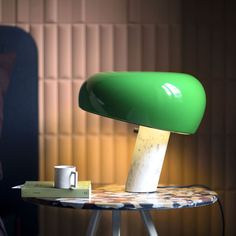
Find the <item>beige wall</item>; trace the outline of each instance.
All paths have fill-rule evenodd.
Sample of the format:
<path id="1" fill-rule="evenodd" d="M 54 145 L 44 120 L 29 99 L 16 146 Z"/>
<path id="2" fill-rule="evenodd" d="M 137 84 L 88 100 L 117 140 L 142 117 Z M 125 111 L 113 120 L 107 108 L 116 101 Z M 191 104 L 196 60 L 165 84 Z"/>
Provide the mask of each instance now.
<path id="1" fill-rule="evenodd" d="M 235 124 L 236 116 L 235 100 L 236 76 L 236 50 L 235 17 L 233 0 L 227 2 L 223 0 L 213 1 L 174 0 L 30 0 L 0 0 L 0 24 L 16 25 L 28 31 L 36 39 L 39 55 L 39 97 L 40 131 L 39 135 L 40 145 L 40 179 L 51 179 L 53 175 L 53 165 L 65 163 L 77 165 L 79 169 L 80 179 L 90 179 L 94 182 L 111 182 L 124 183 L 134 142 L 133 126 L 85 113 L 78 108 L 77 103 L 78 92 L 82 82 L 90 75 L 99 71 L 120 70 L 152 70 L 189 72 L 197 76 L 205 86 L 207 94 L 207 111 L 200 129 L 196 135 L 188 136 L 172 135 L 161 179 L 162 184 L 189 184 L 200 183 L 209 185 L 221 194 L 225 206 L 227 235 L 236 235 L 236 227 L 234 223 L 236 208 L 235 140 L 236 128 Z M 161 235 L 220 235 L 220 219 L 217 206 L 197 209 L 190 209 L 153 213 L 156 224 Z M 79 231 L 82 236 L 85 231 L 89 213 L 47 208 L 42 208 L 40 216 L 40 235 L 72 235 Z M 122 231 L 125 235 L 143 235 L 145 231 L 137 214 L 131 212 L 123 214 Z M 110 235 L 110 213 L 105 213 L 99 235 Z"/>

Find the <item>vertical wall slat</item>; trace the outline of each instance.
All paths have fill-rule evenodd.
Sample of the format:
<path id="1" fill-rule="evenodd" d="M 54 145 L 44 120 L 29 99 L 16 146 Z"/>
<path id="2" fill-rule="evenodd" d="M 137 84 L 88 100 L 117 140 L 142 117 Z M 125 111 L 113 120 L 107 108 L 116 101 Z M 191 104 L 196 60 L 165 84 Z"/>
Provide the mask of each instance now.
<path id="1" fill-rule="evenodd" d="M 182 26 L 179 24 L 175 24 L 170 26 L 170 70 L 174 72 L 178 71 L 182 71 Z"/>
<path id="2" fill-rule="evenodd" d="M 236 149 L 235 140 L 236 136 L 235 134 L 233 135 L 227 135 L 226 138 L 226 151 L 225 170 L 225 178 L 226 176 L 225 186 L 228 191 L 234 190 L 236 187 L 236 181 L 235 183 L 236 176 L 235 169 L 236 163 L 236 159 L 235 157 L 236 153 Z M 227 208 L 226 211 L 228 210 Z"/>
<path id="3" fill-rule="evenodd" d="M 114 147 L 113 136 L 111 135 L 102 135 L 101 140 L 101 179 L 101 183 L 105 184 L 114 183 Z"/>
<path id="4" fill-rule="evenodd" d="M 56 82 L 52 80 L 48 80 L 44 82 L 44 107 L 45 133 L 48 134 L 57 134 L 58 132 L 58 88 L 57 89 L 58 85 Z"/>
<path id="5" fill-rule="evenodd" d="M 182 183 L 183 179 L 182 171 L 183 161 L 183 146 L 184 142 L 183 141 L 183 137 L 182 137 L 179 135 L 172 134 L 172 136 L 168 143 L 169 155 L 168 161 L 169 167 L 168 169 L 169 173 L 169 183 L 172 184 L 180 185 Z"/>
<path id="6" fill-rule="evenodd" d="M 114 47 L 113 42 L 114 42 L 113 35 L 113 29 L 112 25 L 101 25 L 100 28 L 100 67 L 101 71 L 113 71 L 113 67 L 114 63 L 113 60 L 114 56 L 113 47 Z M 107 134 L 112 134 L 113 132 L 113 123 L 114 123 L 112 119 L 107 119 L 109 118 L 102 117 L 101 120 L 101 132 Z"/>
<path id="7" fill-rule="evenodd" d="M 170 51 L 169 44 L 169 26 L 166 24 L 158 24 L 156 29 L 157 35 L 156 34 L 157 39 L 156 46 L 156 70 L 159 71 L 168 71 L 169 69 L 169 49 Z"/>
<path id="8" fill-rule="evenodd" d="M 57 78 L 58 73 L 58 68 L 57 64 L 58 64 L 57 37 L 57 26 L 55 25 L 45 25 L 44 30 L 44 76 L 48 78 Z"/>
<path id="9" fill-rule="evenodd" d="M 82 109 L 78 107 L 78 96 L 80 88 L 84 80 L 74 80 L 72 84 L 72 90 L 73 96 L 72 107 L 72 130 L 73 134 L 85 134 L 86 132 L 87 123 L 86 116 L 86 112 L 82 110 Z"/>
<path id="10" fill-rule="evenodd" d="M 59 126 L 59 133 L 62 134 L 71 134 L 72 132 L 72 95 L 71 97 L 72 92 L 71 85 L 71 81 L 59 81 L 58 86 L 58 114 L 59 122 L 58 120 Z"/>
<path id="11" fill-rule="evenodd" d="M 42 80 L 41 79 L 38 83 L 38 101 L 39 99 L 38 103 L 39 109 L 38 108 L 39 112 L 39 134 L 43 134 L 44 132 L 45 121 L 44 118 L 44 85 Z"/>
<path id="12" fill-rule="evenodd" d="M 17 0 L 17 22 L 22 23 L 27 22 L 28 24 L 29 20 L 29 0 Z"/>
<path id="13" fill-rule="evenodd" d="M 41 135 L 39 137 L 39 163 L 38 161 L 39 165 L 39 180 L 44 180 L 45 178 L 45 168 L 46 164 L 45 157 L 44 153 L 45 155 L 44 141 L 44 137 L 45 136 Z"/>
<path id="14" fill-rule="evenodd" d="M 2 16 L 3 14 L 3 0 L 0 0 L 0 22 L 4 21 L 3 20 Z"/>
<path id="15" fill-rule="evenodd" d="M 71 38 L 71 26 L 70 24 L 64 25 L 59 25 L 58 28 L 58 72 L 60 78 L 71 78 L 72 73 L 71 72 L 71 60 L 72 58 L 71 53 L 72 49 Z"/>
<path id="16" fill-rule="evenodd" d="M 84 22 L 85 20 L 85 1 L 87 0 L 72 0 L 72 8 L 71 12 L 72 16 L 72 21 L 75 23 Z"/>
<path id="17" fill-rule="evenodd" d="M 65 23 L 71 23 L 72 21 L 72 0 L 57 0 L 58 2 L 58 22 Z"/>
<path id="18" fill-rule="evenodd" d="M 2 22 L 5 23 L 10 24 L 15 23 L 16 19 L 16 1 L 14 0 L 2 0 L 2 10 L 1 8 L 2 14 Z"/>
<path id="19" fill-rule="evenodd" d="M 216 190 L 220 190 L 224 189 L 226 181 L 225 176 L 225 160 L 221 157 L 225 156 L 226 150 L 226 146 L 225 148 L 226 143 L 224 139 L 222 139 L 221 135 L 216 135 L 212 136 L 212 141 L 211 145 L 212 149 L 212 173 L 211 171 L 212 178 L 211 182 L 212 184 L 212 188 Z"/>
<path id="20" fill-rule="evenodd" d="M 129 0 L 128 3 L 129 4 L 128 7 L 128 19 L 130 23 L 136 23 L 140 22 L 141 14 L 141 4 L 142 0 Z"/>
<path id="21" fill-rule="evenodd" d="M 50 180 L 51 182 L 54 178 L 54 166 L 57 165 L 58 161 L 58 138 L 55 136 L 45 136 L 44 144 L 45 150 L 44 148 L 45 160 L 45 180 Z"/>
<path id="22" fill-rule="evenodd" d="M 30 0 L 30 8 L 29 12 L 30 22 L 33 23 L 43 23 L 44 21 L 44 0 Z"/>
<path id="23" fill-rule="evenodd" d="M 125 184 L 126 177 L 128 173 L 128 166 L 129 168 L 128 161 L 128 148 L 127 137 L 122 135 L 116 135 L 114 138 L 114 143 L 116 144 L 114 147 L 114 173 L 115 183 L 120 184 Z"/>
<path id="24" fill-rule="evenodd" d="M 45 16 L 44 14 L 45 18 L 45 22 L 50 23 L 55 23 L 57 22 L 58 14 L 58 0 L 46 0 L 45 3 Z"/>
<path id="25" fill-rule="evenodd" d="M 87 145 L 86 149 L 87 157 L 87 175 L 88 179 L 92 181 L 95 185 L 95 183 L 100 183 L 101 181 L 101 173 L 100 175 L 101 168 L 101 164 L 100 145 L 100 141 L 98 136 L 96 135 L 88 135 L 87 138 Z"/>
<path id="26" fill-rule="evenodd" d="M 30 32 L 35 41 L 37 47 L 38 55 L 38 73 L 39 79 L 42 79 L 44 75 L 44 36 L 43 25 L 39 24 L 31 24 L 30 27 Z"/>
<path id="27" fill-rule="evenodd" d="M 142 26 L 134 24 L 136 25 L 128 25 L 128 70 L 131 71 L 137 71 L 141 70 L 141 63 L 142 65 L 141 56 L 142 58 L 141 51 L 141 46 L 142 40 L 141 35 L 141 27 Z"/>
<path id="28" fill-rule="evenodd" d="M 100 59 L 99 61 L 100 55 L 100 43 L 99 39 L 100 39 L 99 25 L 87 25 L 86 32 L 86 58 L 87 76 L 89 76 L 98 72 L 99 72 L 100 68 Z M 100 120 L 99 116 L 89 113 L 87 115 L 87 129 L 88 133 L 92 134 L 101 132 L 100 131 Z"/>
<path id="29" fill-rule="evenodd" d="M 211 48 L 212 46 L 211 57 L 211 61 L 212 69 L 211 73 L 214 80 L 219 80 L 223 81 L 224 76 L 225 64 L 224 39 L 224 28 L 220 27 L 220 25 L 213 25 L 212 28 L 212 34 L 211 39 L 212 37 L 212 41 Z"/>
<path id="30" fill-rule="evenodd" d="M 202 82 L 202 80 L 206 81 L 211 79 L 211 57 L 210 59 L 211 51 L 211 31 L 208 25 L 199 25 L 198 28 L 198 33 L 197 38 L 198 42 L 197 49 L 197 59 L 198 57 L 197 64 L 198 72 L 197 74 L 201 80 Z"/>
<path id="31" fill-rule="evenodd" d="M 85 2 L 85 6 L 86 12 L 85 19 L 87 23 L 126 23 L 127 21 L 127 1 L 125 0 L 118 0 L 120 1 L 114 0 L 98 0 L 100 1 L 94 0 L 86 0 Z"/>
<path id="32" fill-rule="evenodd" d="M 208 186 L 211 186 L 211 155 L 211 137 L 208 135 L 198 135 L 198 147 L 197 154 L 198 152 L 197 159 L 198 160 L 197 167 L 197 179 L 198 183 L 204 184 Z"/>
<path id="33" fill-rule="evenodd" d="M 197 67 L 196 69 L 197 63 L 197 29 L 196 25 L 192 24 L 187 24 L 182 27 L 184 27 L 183 32 L 183 69 L 185 73 L 189 73 L 195 75 L 196 75 Z M 189 4 L 189 3 L 186 2 L 186 4 Z M 193 5 L 190 4 L 192 7 Z"/>
<path id="34" fill-rule="evenodd" d="M 143 25 L 142 30 L 142 39 L 143 37 L 142 44 L 142 70 L 145 71 L 155 71 L 156 57 L 155 50 L 156 52 L 156 38 L 155 26 L 154 24 L 150 25 Z"/>
<path id="35" fill-rule="evenodd" d="M 84 78 L 86 74 L 85 69 L 85 60 L 86 62 L 85 55 L 86 51 L 85 32 L 85 26 L 81 24 L 79 25 L 73 25 L 72 28 L 72 49 L 73 47 L 72 56 L 72 73 L 74 78 Z"/>
<path id="36" fill-rule="evenodd" d="M 226 98 L 225 105 L 226 103 L 225 111 L 226 121 L 225 119 L 226 125 L 226 134 L 236 134 L 236 122 L 235 124 L 236 116 L 235 98 L 236 84 L 236 82 L 232 80 L 233 81 L 227 81 L 226 84 Z"/>
<path id="37" fill-rule="evenodd" d="M 128 63 L 127 59 L 128 55 L 128 41 L 127 26 L 125 25 L 114 25 L 114 70 L 117 71 L 126 71 L 127 69 Z"/>
<path id="38" fill-rule="evenodd" d="M 63 165 L 71 165 L 72 161 L 72 140 L 71 136 L 67 135 L 60 135 L 58 139 L 58 164 Z"/>
<path id="39" fill-rule="evenodd" d="M 235 202 L 236 196 L 236 191 L 234 190 L 229 190 L 231 191 L 226 191 L 225 200 L 225 211 L 226 223 L 225 227 L 226 227 L 225 231 L 226 235 L 235 235 L 236 233 L 235 222 L 235 218 L 231 216 L 234 216 L 236 211 L 236 200 Z"/>
<path id="40" fill-rule="evenodd" d="M 87 76 L 89 76 L 95 73 L 99 72 L 100 68 L 100 59 L 99 61 L 100 56 L 99 43 L 100 45 L 99 37 L 100 39 L 99 25 L 87 25 L 86 30 L 86 62 Z"/>
<path id="41" fill-rule="evenodd" d="M 77 136 L 73 136 L 72 143 L 72 147 L 73 165 L 75 165 L 77 167 L 78 171 L 79 180 L 88 180 L 87 175 L 87 169 L 91 167 L 87 167 L 87 161 L 86 142 L 86 137 L 83 135 L 79 135 Z"/>

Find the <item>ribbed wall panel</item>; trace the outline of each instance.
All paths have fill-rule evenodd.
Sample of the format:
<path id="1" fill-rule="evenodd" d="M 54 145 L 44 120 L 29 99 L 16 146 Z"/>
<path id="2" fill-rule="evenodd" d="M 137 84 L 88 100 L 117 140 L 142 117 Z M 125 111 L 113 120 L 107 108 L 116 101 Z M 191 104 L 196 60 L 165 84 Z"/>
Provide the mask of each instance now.
<path id="1" fill-rule="evenodd" d="M 233 221 L 236 211 L 235 198 L 236 180 L 235 174 L 236 158 L 235 137 L 236 131 L 235 84 L 236 72 L 235 62 L 236 48 L 235 13 L 233 1 L 207 1 L 201 2 L 194 0 L 182 1 L 148 0 L 0 0 L 0 22 L 4 25 L 15 25 L 30 33 L 35 40 L 38 49 L 39 101 L 39 175 L 41 180 L 53 180 L 54 164 L 72 164 L 78 167 L 80 180 L 92 179 L 93 183 L 113 183 L 124 184 L 131 160 L 136 135 L 133 131 L 134 125 L 90 114 L 78 108 L 78 95 L 81 85 L 90 75 L 102 71 L 124 71 L 128 70 L 159 71 L 178 71 L 192 74 L 199 78 L 205 87 L 207 95 L 207 108 L 200 128 L 195 135 L 187 136 L 171 134 L 160 182 L 164 184 L 192 184 L 199 183 L 208 185 L 218 191 L 224 202 L 226 218 L 226 235 L 235 235 L 236 227 Z M 217 206 L 211 208 L 187 209 L 170 212 L 166 211 L 152 213 L 160 235 L 220 235 L 221 225 Z M 64 211 L 45 207 L 40 210 L 40 235 L 74 235 L 76 231 L 84 235 L 88 222 L 89 212 Z M 129 212 L 122 215 L 122 234 L 127 235 L 142 235 L 146 233 L 138 214 Z M 104 216 L 99 235 L 108 235 L 111 230 L 105 227 L 112 222 L 108 213 Z"/>

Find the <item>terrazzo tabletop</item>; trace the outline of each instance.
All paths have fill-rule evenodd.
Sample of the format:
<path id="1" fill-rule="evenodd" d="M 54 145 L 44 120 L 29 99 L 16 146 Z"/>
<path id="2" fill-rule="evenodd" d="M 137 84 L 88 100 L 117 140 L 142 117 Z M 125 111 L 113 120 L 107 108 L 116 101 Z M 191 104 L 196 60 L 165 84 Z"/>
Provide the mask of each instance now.
<path id="1" fill-rule="evenodd" d="M 212 204 L 217 201 L 217 193 L 202 187 L 179 187 L 157 188 L 157 191 L 152 193 L 134 193 L 124 192 L 124 185 L 106 185 L 99 187 L 93 187 L 92 193 L 90 199 L 72 198 L 30 198 L 26 200 L 32 203 L 38 204 L 47 205 L 58 207 L 73 208 L 83 209 L 104 210 L 142 210 L 161 209 L 188 208 L 204 206 Z"/>

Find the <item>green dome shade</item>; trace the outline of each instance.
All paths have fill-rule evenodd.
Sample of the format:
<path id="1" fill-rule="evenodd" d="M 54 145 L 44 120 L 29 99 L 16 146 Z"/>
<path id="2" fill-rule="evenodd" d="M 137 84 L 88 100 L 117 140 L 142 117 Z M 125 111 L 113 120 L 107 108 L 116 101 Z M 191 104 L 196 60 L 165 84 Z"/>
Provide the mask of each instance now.
<path id="1" fill-rule="evenodd" d="M 169 131 L 174 132 L 190 134 L 195 133 L 201 121 L 205 110 L 206 98 L 203 86 L 197 79 L 190 75 L 181 73 L 161 72 L 106 72 L 96 74 L 84 82 L 80 90 L 79 99 L 79 105 L 83 110 L 103 116 L 123 121 L 140 125 Z"/>

